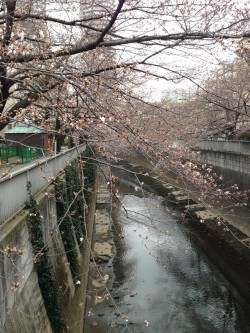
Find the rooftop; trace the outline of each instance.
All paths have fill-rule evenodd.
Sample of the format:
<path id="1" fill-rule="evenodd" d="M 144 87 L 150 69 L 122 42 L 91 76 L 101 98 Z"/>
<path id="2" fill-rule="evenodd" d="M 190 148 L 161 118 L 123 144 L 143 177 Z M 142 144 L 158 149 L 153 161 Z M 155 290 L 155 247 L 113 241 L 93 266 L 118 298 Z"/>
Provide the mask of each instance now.
<path id="1" fill-rule="evenodd" d="M 33 126 L 20 125 L 6 131 L 5 134 L 37 134 L 44 133 L 45 131 L 40 129 Z"/>

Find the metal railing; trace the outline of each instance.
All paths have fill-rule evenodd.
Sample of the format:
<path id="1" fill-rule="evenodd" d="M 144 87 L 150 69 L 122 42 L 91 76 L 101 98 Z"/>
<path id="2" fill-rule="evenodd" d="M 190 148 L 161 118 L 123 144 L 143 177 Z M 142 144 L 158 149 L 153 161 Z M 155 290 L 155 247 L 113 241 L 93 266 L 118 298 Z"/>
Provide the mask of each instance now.
<path id="1" fill-rule="evenodd" d="M 31 147 L 11 146 L 1 146 L 0 149 L 0 161 L 1 163 L 5 162 L 8 163 L 11 158 L 15 158 L 20 163 L 25 163 L 43 156 L 43 148 L 41 147 Z"/>
<path id="2" fill-rule="evenodd" d="M 0 178 L 0 224 L 15 215 L 25 204 L 28 199 L 28 195 L 26 189 L 28 180 L 32 183 L 31 192 L 34 195 L 47 186 L 50 182 L 51 177 L 55 177 L 58 173 L 60 169 L 64 168 L 68 162 L 78 157 L 79 154 L 85 150 L 86 145 L 81 145 L 71 149 L 52 157 L 34 161 L 31 165 L 25 167 L 21 166 L 15 171 L 11 173 L 7 171 L 3 178 Z"/>

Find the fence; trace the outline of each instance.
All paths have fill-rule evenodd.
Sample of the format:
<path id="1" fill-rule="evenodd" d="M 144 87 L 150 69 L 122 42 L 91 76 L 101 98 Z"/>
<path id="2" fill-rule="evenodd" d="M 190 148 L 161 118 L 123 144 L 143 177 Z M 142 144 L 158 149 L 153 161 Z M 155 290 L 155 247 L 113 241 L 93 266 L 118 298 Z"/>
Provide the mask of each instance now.
<path id="1" fill-rule="evenodd" d="M 25 163 L 35 159 L 43 156 L 43 151 L 42 147 L 28 147 L 8 146 L 4 146 L 0 147 L 0 161 L 1 163 L 5 162 L 8 163 L 10 158 L 16 158 L 16 163 L 17 161 L 20 163 Z"/>
<path id="2" fill-rule="evenodd" d="M 56 176 L 61 168 L 65 168 L 66 164 L 77 157 L 79 153 L 85 150 L 86 145 L 80 145 L 80 146 L 70 149 L 51 158 L 46 158 L 35 162 L 31 165 L 25 167 L 21 167 L 16 171 L 11 174 L 6 175 L 4 178 L 0 179 L 0 224 L 15 215 L 25 204 L 28 198 L 26 187 L 29 180 L 32 184 L 31 190 L 33 195 L 48 186 L 50 178 Z"/>

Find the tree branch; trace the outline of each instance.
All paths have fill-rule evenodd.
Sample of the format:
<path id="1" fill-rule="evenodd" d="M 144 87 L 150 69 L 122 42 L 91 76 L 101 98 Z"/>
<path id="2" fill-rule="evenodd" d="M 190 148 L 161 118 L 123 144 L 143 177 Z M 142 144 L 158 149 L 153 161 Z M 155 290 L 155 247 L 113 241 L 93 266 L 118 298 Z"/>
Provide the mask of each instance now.
<path id="1" fill-rule="evenodd" d="M 15 62 L 16 63 L 22 63 L 29 62 L 35 60 L 47 60 L 58 57 L 74 55 L 82 53 L 96 49 L 98 47 L 105 47 L 103 48 L 132 44 L 141 43 L 149 41 L 183 41 L 190 40 L 194 41 L 211 40 L 231 39 L 235 39 L 250 38 L 250 32 L 243 33 L 239 34 L 228 34 L 206 33 L 199 32 L 195 33 L 179 33 L 175 34 L 159 35 L 137 36 L 129 38 L 99 42 L 97 41 L 72 48 L 65 51 L 65 48 L 57 51 L 44 54 L 43 53 L 37 54 L 27 54 L 27 55 L 12 57 L 14 56 L 6 56 L 1 59 L 5 63 Z"/>

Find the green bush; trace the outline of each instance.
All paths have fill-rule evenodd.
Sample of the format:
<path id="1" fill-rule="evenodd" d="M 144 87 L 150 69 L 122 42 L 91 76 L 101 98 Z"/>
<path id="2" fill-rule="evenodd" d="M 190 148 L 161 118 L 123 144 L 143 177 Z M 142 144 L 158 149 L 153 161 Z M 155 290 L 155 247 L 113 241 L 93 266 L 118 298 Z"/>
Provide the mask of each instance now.
<path id="1" fill-rule="evenodd" d="M 58 177 L 56 180 L 55 190 L 56 188 L 56 199 L 57 219 L 61 233 L 62 238 L 64 245 L 71 272 L 74 280 L 79 274 L 79 265 L 77 257 L 77 246 L 74 235 L 74 226 L 71 219 L 69 206 L 70 206 L 65 179 L 66 178 Z"/>
<path id="2" fill-rule="evenodd" d="M 96 165 L 93 159 L 93 154 L 91 149 L 87 148 L 83 153 L 80 158 L 67 165 L 63 172 L 60 173 L 55 182 L 56 197 L 57 205 L 56 203 L 59 227 L 61 232 L 68 260 L 73 278 L 76 279 L 79 272 L 79 266 L 77 258 L 77 243 L 80 245 L 84 243 L 80 240 L 86 235 L 85 214 L 85 206 L 90 204 L 92 191 L 96 177 Z M 83 178 L 84 180 L 84 189 L 83 186 Z M 76 244 L 75 238 L 78 239 Z"/>
<path id="3" fill-rule="evenodd" d="M 91 198 L 92 193 L 94 185 L 96 179 L 97 171 L 96 163 L 94 159 L 94 154 L 92 149 L 88 146 L 85 151 L 81 154 L 81 159 L 84 163 L 82 165 L 84 177 L 84 191 L 86 203 L 87 205 L 90 204 Z"/>
<path id="4" fill-rule="evenodd" d="M 53 270 L 48 254 L 48 249 L 46 244 L 44 243 L 42 227 L 42 221 L 36 200 L 34 198 L 31 194 L 30 187 L 31 189 L 31 183 L 28 181 L 27 188 L 29 195 L 29 200 L 27 203 L 29 210 L 28 222 L 28 226 L 30 233 L 30 238 L 33 249 L 35 255 L 34 266 L 37 272 L 39 286 L 43 297 L 46 310 L 49 319 L 54 333 L 62 333 L 64 330 L 64 324 L 60 306 L 58 291 Z"/>

